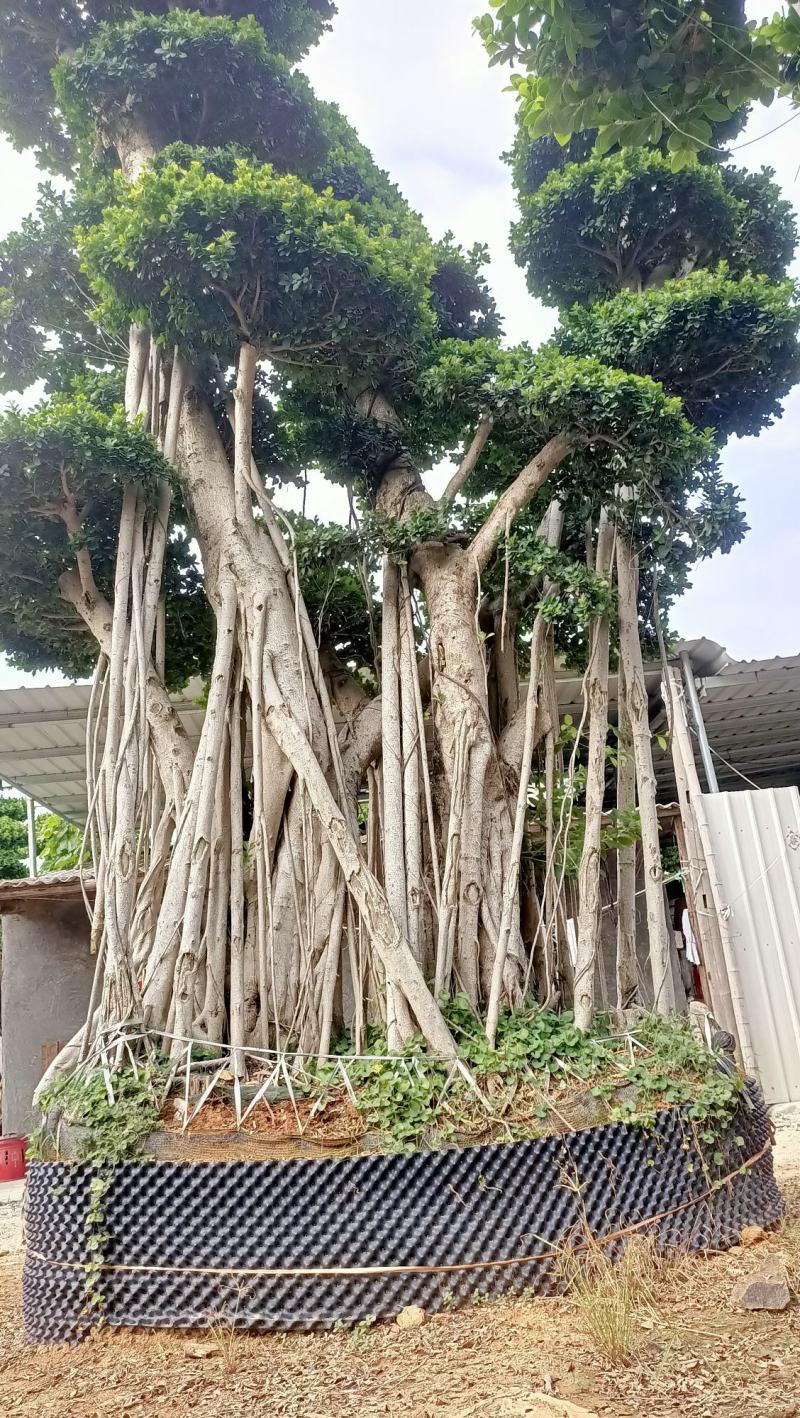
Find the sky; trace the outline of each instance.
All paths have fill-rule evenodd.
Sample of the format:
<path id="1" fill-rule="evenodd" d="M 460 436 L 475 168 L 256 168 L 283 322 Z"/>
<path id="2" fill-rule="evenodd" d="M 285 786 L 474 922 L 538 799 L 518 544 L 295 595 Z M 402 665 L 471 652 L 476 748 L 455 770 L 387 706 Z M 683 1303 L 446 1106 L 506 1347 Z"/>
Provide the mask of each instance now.
<path id="1" fill-rule="evenodd" d="M 526 340 L 535 346 L 548 337 L 555 324 L 555 314 L 528 295 L 523 275 L 508 251 L 508 231 L 515 214 L 510 174 L 501 156 L 512 142 L 515 104 L 504 69 L 489 69 L 482 47 L 471 31 L 471 19 L 482 8 L 481 0 L 340 0 L 335 26 L 303 66 L 321 98 L 335 100 L 436 237 L 450 229 L 461 243 L 485 242 L 492 256 L 488 274 L 510 341 Z M 756 439 L 732 440 L 723 454 L 723 472 L 742 490 L 750 530 L 744 542 L 726 556 L 716 555 L 696 569 L 693 588 L 672 611 L 673 629 L 687 637 L 706 636 L 721 643 L 735 659 L 800 653 L 800 496 L 796 476 L 800 439 L 800 388 L 786 400 L 783 419 Z M 781 100 L 756 109 L 738 143 L 749 143 L 735 160 L 747 168 L 773 167 L 785 195 L 800 210 L 800 120 L 772 133 L 794 111 Z M 0 139 L 0 234 L 15 227 L 34 205 L 39 177 L 30 155 L 15 153 Z M 308 510 L 329 518 L 343 515 L 342 493 L 321 480 L 311 488 Z M 59 681 L 53 673 L 35 677 L 12 670 L 0 659 L 0 687 Z M 747 6 L 752 19 L 775 9 L 772 1 Z"/>

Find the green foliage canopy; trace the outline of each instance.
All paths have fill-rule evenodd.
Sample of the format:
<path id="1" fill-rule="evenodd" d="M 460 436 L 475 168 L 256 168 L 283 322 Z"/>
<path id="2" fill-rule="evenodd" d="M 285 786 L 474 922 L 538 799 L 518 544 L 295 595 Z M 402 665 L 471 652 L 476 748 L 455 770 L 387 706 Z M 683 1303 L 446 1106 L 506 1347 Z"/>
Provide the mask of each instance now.
<path id="1" fill-rule="evenodd" d="M 592 358 L 565 357 L 551 348 L 535 354 L 524 345 L 505 350 L 497 341 L 479 340 L 471 342 L 442 342 L 437 363 L 430 365 L 420 384 L 438 426 L 457 443 L 488 412 L 496 422 L 484 455 L 466 490 L 476 497 L 500 494 L 532 454 L 554 435 L 567 428 L 575 431 L 575 450 L 548 481 L 548 498 L 561 491 L 572 501 L 585 490 L 597 508 L 620 479 L 649 477 L 665 488 L 678 484 L 695 464 L 713 456 L 710 441 L 687 423 L 679 399 L 669 397 L 651 378 L 632 376 Z"/>
<path id="2" fill-rule="evenodd" d="M 711 0 L 701 8 L 689 0 L 554 0 L 550 5 L 528 0 L 491 0 L 492 10 L 475 21 L 493 62 L 519 66 L 512 82 L 520 95 L 523 122 L 533 138 L 555 134 L 561 142 L 583 130 L 598 130 L 605 148 L 666 144 L 676 170 L 696 160 L 696 154 L 718 146 L 736 126 L 741 111 L 754 101 L 770 102 L 777 92 L 796 92 L 796 58 L 800 47 L 800 19 L 793 10 L 766 23 L 747 22 L 744 0 Z"/>
<path id="3" fill-rule="evenodd" d="M 11 880 L 19 879 L 28 875 L 27 856 L 27 803 L 23 798 L 0 796 L 0 879 Z"/>
<path id="4" fill-rule="evenodd" d="M 335 370 L 352 363 L 354 373 L 392 359 L 435 329 L 428 288 L 436 267 L 432 246 L 410 237 L 373 236 L 359 223 L 354 206 L 318 192 L 296 177 L 239 158 L 228 181 L 196 160 L 184 166 L 176 162 L 145 172 L 135 185 L 119 185 L 117 204 L 106 209 L 101 222 L 81 236 L 82 256 L 110 323 L 120 328 L 134 318 L 149 322 L 157 332 L 194 350 L 212 349 L 228 359 L 242 340 L 256 344 L 261 356 L 298 365 L 322 363 Z"/>
<path id="5" fill-rule="evenodd" d="M 78 362 L 88 365 L 78 395 L 114 422 L 105 367 L 119 358 L 131 319 L 148 323 L 167 346 L 177 340 L 201 368 L 223 438 L 230 439 L 225 404 L 237 345 L 249 340 L 271 367 L 260 377 L 255 434 L 258 463 L 274 488 L 317 466 L 371 499 L 387 462 L 401 454 L 424 467 L 464 446 L 487 411 L 496 425 L 479 469 L 466 489 L 465 523 L 473 527 L 550 435 L 572 429 L 575 449 L 547 487 L 566 501 L 571 531 L 625 480 L 658 526 L 665 506 L 693 518 L 722 487 L 698 411 L 689 422 L 676 399 L 648 377 L 659 372 L 655 354 L 627 347 L 617 324 L 595 350 L 575 326 L 555 350 L 502 350 L 496 313 L 482 273 L 484 250 L 461 251 L 449 236 L 435 243 L 335 107 L 315 100 L 304 78 L 291 69 L 332 17 L 330 0 L 258 0 L 228 5 L 145 3 L 136 11 L 120 0 L 12 0 L 9 19 L 0 20 L 0 123 L 77 180 L 69 201 L 49 195 L 36 222 L 0 250 L 0 316 L 8 333 L 5 382 L 46 376 L 50 389 L 72 389 Z M 780 275 L 794 237 L 767 181 L 709 170 L 676 178 L 667 159 L 606 161 L 591 175 L 561 165 L 555 142 L 537 149 L 522 137 L 514 157 L 525 207 L 518 229 L 519 257 L 559 304 L 615 290 L 585 251 L 578 260 L 563 238 L 569 227 L 599 244 L 641 218 L 638 284 L 655 288 L 665 275 L 728 258 L 730 269 Z M 23 587 L 19 555 L 43 503 L 27 472 L 17 489 L 20 522 L 5 518 L 9 563 L 2 577 L 5 639 L 19 657 L 67 656 L 75 620 L 58 596 L 58 578 L 74 555 L 62 522 L 44 517 L 32 555 L 46 590 Z M 297 518 L 295 532 L 301 582 L 323 639 L 353 664 L 371 664 L 362 548 L 353 534 Z M 173 680 L 203 665 L 203 633 L 192 617 L 200 582 L 185 535 L 186 514 L 178 489 L 167 570 L 168 614 L 180 612 L 185 633 Z M 99 587 L 109 595 L 113 530 L 121 482 L 99 458 L 88 472 L 81 510 Z M 158 152 L 132 185 L 111 173 L 114 126 L 131 120 Z M 379 426 L 354 400 L 370 389 L 395 406 L 397 421 Z M 590 588 L 564 578 L 561 614 L 570 602 L 588 609 Z M 736 516 L 726 501 L 726 526 L 707 518 L 707 541 L 728 537 Z M 777 332 L 780 311 L 774 303 L 760 347 Z M 784 384 L 789 378 L 791 330 L 785 324 Z M 583 159 L 589 142 L 578 138 L 564 154 Z M 18 472 L 26 462 L 17 446 L 8 464 Z M 185 642 L 197 633 L 202 647 L 191 656 Z M 80 227 L 80 263 L 75 256 L 74 226 Z M 555 233 L 565 251 L 558 271 Z"/>
<path id="6" fill-rule="evenodd" d="M 766 173 L 756 176 L 703 164 L 675 174 L 663 154 L 634 151 L 607 157 L 593 156 L 552 171 L 533 193 L 520 193 L 520 217 L 512 231 L 512 248 L 519 264 L 526 268 L 530 290 L 550 304 L 562 306 L 595 299 L 609 291 L 624 288 L 640 290 L 725 258 L 733 275 L 749 271 L 771 276 L 782 275 L 793 253 L 797 235 L 792 211 Z"/>
<path id="7" fill-rule="evenodd" d="M 197 10 L 174 10 L 164 15 L 133 14 L 129 20 L 100 24 L 83 48 L 62 58 L 53 73 L 55 95 L 74 142 L 82 137 L 90 145 L 95 131 L 111 136 L 122 113 L 129 122 L 132 109 L 141 125 L 164 146 L 177 141 L 202 145 L 245 143 L 253 154 L 284 169 L 307 170 L 322 158 L 327 143 L 316 119 L 315 102 L 305 77 L 292 71 L 285 57 L 269 53 L 265 32 L 252 16 L 235 21 L 227 17 L 206 17 Z"/>
<path id="8" fill-rule="evenodd" d="M 669 392 L 680 396 L 689 419 L 699 427 L 712 427 L 719 437 L 753 435 L 771 424 L 780 413 L 782 399 L 800 378 L 800 310 L 794 281 L 773 282 L 762 276 L 748 276 L 733 281 L 724 266 L 715 271 L 701 271 L 643 294 L 627 291 L 587 307 L 575 306 L 565 313 L 555 337 L 558 348 L 571 355 L 592 355 L 606 363 L 658 379 Z"/>
<path id="9" fill-rule="evenodd" d="M 9 0 L 0 19 L 0 125 L 18 147 L 35 147 L 44 163 L 60 171 L 71 169 L 75 154 L 52 83 L 51 70 L 62 56 L 73 53 L 94 40 L 101 25 L 108 21 L 117 22 L 132 14 L 132 7 L 118 0 Z M 295 63 L 315 44 L 335 13 L 334 0 L 228 0 L 225 19 L 234 23 L 251 15 L 264 32 L 267 51 Z M 216 0 L 194 0 L 190 3 L 172 0 L 141 0 L 136 11 L 161 19 L 173 11 L 195 12 L 204 19 L 218 20 L 220 7 Z M 173 22 L 178 33 L 180 18 Z"/>
<path id="10" fill-rule="evenodd" d="M 128 423 L 120 406 L 107 414 L 81 394 L 71 397 L 57 396 L 25 415 L 12 410 L 0 419 L 0 640 L 12 663 L 22 668 L 60 668 L 81 677 L 91 671 L 97 648 L 72 606 L 60 597 L 59 578 L 74 567 L 78 548 L 88 549 L 98 590 L 110 600 L 113 595 L 113 574 L 122 490 L 131 482 L 155 500 L 159 480 L 171 472 L 140 425 Z M 169 683 L 178 685 L 204 668 L 209 649 L 209 617 L 196 562 L 186 537 L 177 531 L 169 541 L 165 570 Z M 69 531 L 64 515 L 69 500 L 79 525 L 77 532 Z"/>

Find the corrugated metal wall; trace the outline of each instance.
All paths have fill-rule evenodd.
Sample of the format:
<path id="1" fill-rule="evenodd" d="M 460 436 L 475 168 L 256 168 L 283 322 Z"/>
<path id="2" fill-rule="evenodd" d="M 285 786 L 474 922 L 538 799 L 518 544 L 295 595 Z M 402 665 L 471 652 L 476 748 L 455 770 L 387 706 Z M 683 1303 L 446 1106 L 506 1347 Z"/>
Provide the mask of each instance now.
<path id="1" fill-rule="evenodd" d="M 769 1103 L 800 1101 L 800 793 L 796 787 L 702 794 L 698 807 L 706 821 L 713 860 L 710 865 L 717 907 L 724 927 L 732 989 L 743 1019 L 759 1078 Z"/>

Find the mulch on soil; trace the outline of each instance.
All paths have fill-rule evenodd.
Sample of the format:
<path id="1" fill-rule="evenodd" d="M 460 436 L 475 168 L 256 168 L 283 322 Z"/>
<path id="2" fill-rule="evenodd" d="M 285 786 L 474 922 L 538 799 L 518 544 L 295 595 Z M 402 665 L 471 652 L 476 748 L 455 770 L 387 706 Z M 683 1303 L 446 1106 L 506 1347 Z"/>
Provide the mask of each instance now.
<path id="1" fill-rule="evenodd" d="M 210 1099 L 185 1130 L 190 1134 L 230 1134 L 239 1131 L 273 1141 L 286 1141 L 301 1137 L 333 1146 L 344 1145 L 358 1140 L 366 1131 L 364 1120 L 348 1099 L 335 1098 L 321 1106 L 315 1106 L 314 1100 L 298 1099 L 295 1104 L 287 1099 L 258 1104 L 238 1128 L 234 1106 L 220 1099 Z M 182 1132 L 182 1116 L 177 1108 L 168 1104 L 162 1115 L 162 1125 L 166 1131 Z"/>

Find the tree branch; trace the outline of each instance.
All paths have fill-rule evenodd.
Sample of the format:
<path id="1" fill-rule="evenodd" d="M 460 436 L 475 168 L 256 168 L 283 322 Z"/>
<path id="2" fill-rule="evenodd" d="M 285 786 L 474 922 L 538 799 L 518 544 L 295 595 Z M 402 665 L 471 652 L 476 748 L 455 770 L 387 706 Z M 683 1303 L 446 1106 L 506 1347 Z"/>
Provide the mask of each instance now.
<path id="1" fill-rule="evenodd" d="M 458 468 L 449 481 L 440 499 L 440 503 L 445 504 L 452 500 L 462 488 L 475 469 L 493 428 L 494 420 L 492 416 L 486 415 L 480 420 L 473 438 Z"/>
<path id="2" fill-rule="evenodd" d="M 60 471 L 60 478 L 64 502 L 59 509 L 59 515 L 67 530 L 69 537 L 75 544 L 76 563 L 84 596 L 88 602 L 97 601 L 98 594 L 89 552 L 86 546 L 81 544 L 83 528 L 77 505 L 76 499 L 69 486 L 66 467 L 62 464 Z"/>
<path id="3" fill-rule="evenodd" d="M 151 661 L 148 668 L 146 684 L 146 709 L 153 745 L 166 792 L 169 798 L 173 790 L 171 771 L 173 767 L 178 770 L 185 790 L 191 777 L 194 755 L 189 741 L 161 678 L 156 672 Z M 113 613 L 110 603 L 96 589 L 91 599 L 84 591 L 80 577 L 75 570 L 64 572 L 59 579 L 59 592 L 62 599 L 73 606 L 105 655 L 110 656 Z"/>
<path id="4" fill-rule="evenodd" d="M 524 467 L 510 486 L 501 496 L 473 540 L 468 550 L 468 559 L 479 573 L 485 568 L 505 530 L 530 501 L 552 472 L 572 450 L 579 438 L 573 429 L 555 435 L 535 457 Z"/>

